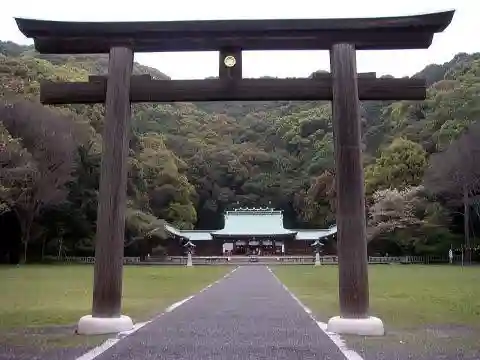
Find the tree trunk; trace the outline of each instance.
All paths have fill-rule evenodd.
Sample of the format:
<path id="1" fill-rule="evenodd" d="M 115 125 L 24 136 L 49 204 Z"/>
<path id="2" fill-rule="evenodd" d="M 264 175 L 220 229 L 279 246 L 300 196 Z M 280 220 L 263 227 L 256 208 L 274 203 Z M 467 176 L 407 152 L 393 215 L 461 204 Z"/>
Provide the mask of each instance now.
<path id="1" fill-rule="evenodd" d="M 44 260 L 45 250 L 46 240 L 46 236 L 42 236 L 42 241 L 41 258 L 42 263 Z"/>
<path id="2" fill-rule="evenodd" d="M 463 194 L 464 216 L 464 227 L 465 249 L 465 260 L 467 264 L 471 264 L 471 252 L 469 223 L 470 213 L 470 209 L 468 192 L 467 187 L 465 184 L 463 187 Z"/>
<path id="3" fill-rule="evenodd" d="M 22 263 L 24 264 L 28 263 L 27 262 L 28 246 L 30 238 L 29 230 L 25 232 L 26 233 L 22 236 L 22 240 L 24 247 L 24 249 Z"/>
<path id="4" fill-rule="evenodd" d="M 38 209 L 36 205 L 31 208 L 29 206 L 25 206 L 24 210 L 20 211 L 16 208 L 12 206 L 13 211 L 14 211 L 20 225 L 21 233 L 21 240 L 24 248 L 23 251 L 23 259 L 21 260 L 22 264 L 27 262 L 28 248 L 31 236 L 31 229 L 33 222 Z"/>
<path id="5" fill-rule="evenodd" d="M 26 218 L 22 219 L 20 217 L 20 223 L 22 232 L 21 241 L 22 239 L 23 249 L 23 257 L 21 262 L 24 264 L 27 262 L 28 248 L 28 247 L 30 240 L 30 231 L 32 222 L 29 218 L 25 219 Z M 28 214 L 27 217 L 29 217 Z"/>

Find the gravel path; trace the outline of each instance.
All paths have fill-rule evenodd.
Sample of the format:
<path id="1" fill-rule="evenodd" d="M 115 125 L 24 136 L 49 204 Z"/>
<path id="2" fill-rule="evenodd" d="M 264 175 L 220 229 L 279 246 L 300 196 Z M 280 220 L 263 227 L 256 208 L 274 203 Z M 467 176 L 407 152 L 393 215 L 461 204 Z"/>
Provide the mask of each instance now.
<path id="1" fill-rule="evenodd" d="M 346 360 L 339 350 L 264 266 L 247 266 L 239 268 L 229 276 L 171 312 L 165 314 L 118 343 L 96 358 L 96 360 L 165 359 L 199 360 L 270 359 L 299 359 Z"/>

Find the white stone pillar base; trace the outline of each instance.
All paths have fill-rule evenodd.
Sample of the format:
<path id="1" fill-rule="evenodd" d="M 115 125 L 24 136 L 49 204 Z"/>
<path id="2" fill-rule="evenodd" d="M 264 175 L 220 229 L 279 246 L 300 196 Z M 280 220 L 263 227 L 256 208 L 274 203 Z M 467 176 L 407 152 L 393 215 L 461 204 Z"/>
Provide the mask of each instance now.
<path id="1" fill-rule="evenodd" d="M 345 318 L 338 316 L 331 318 L 328 322 L 327 327 L 327 331 L 339 334 L 347 334 L 367 336 L 382 336 L 385 334 L 384 327 L 382 320 L 378 318 L 374 317 L 370 317 L 358 319 L 356 318 Z"/>
<path id="2" fill-rule="evenodd" d="M 188 267 L 192 267 L 193 266 L 192 255 L 189 253 L 188 252 L 187 258 L 187 262 L 186 266 Z"/>
<path id="3" fill-rule="evenodd" d="M 315 258 L 315 262 L 314 266 L 320 266 L 321 264 L 320 257 L 319 253 L 316 253 Z"/>
<path id="4" fill-rule="evenodd" d="M 130 317 L 122 315 L 120 317 L 108 318 L 104 318 L 94 317 L 91 315 L 86 315 L 79 320 L 77 329 L 77 333 L 83 335 L 93 335 L 106 334 L 117 333 L 132 330 L 134 327 L 133 321 Z"/>

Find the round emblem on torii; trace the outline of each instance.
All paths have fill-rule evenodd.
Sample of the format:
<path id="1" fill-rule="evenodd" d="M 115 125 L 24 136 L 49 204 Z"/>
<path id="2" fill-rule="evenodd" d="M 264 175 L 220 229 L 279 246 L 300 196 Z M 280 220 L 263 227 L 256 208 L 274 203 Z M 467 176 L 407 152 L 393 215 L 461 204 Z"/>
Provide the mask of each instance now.
<path id="1" fill-rule="evenodd" d="M 236 62 L 235 56 L 229 55 L 224 58 L 224 62 L 225 66 L 230 68 L 235 66 Z"/>

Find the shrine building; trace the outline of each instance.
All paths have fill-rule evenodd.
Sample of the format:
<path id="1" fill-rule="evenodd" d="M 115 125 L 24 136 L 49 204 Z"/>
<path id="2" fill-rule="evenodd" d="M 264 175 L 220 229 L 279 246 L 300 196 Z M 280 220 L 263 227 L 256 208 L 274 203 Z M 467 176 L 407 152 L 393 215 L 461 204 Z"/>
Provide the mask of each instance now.
<path id="1" fill-rule="evenodd" d="M 190 240 L 195 246 L 195 255 L 200 256 L 243 255 L 279 255 L 312 254 L 312 244 L 316 241 L 336 236 L 337 227 L 333 226 L 327 229 L 288 229 L 284 228 L 282 211 L 266 208 L 240 208 L 224 213 L 224 228 L 219 230 L 179 230 L 168 224 L 165 228 L 170 237 L 180 241 L 170 241 L 167 250 L 167 255 L 183 255 L 184 251 L 183 244 Z"/>

